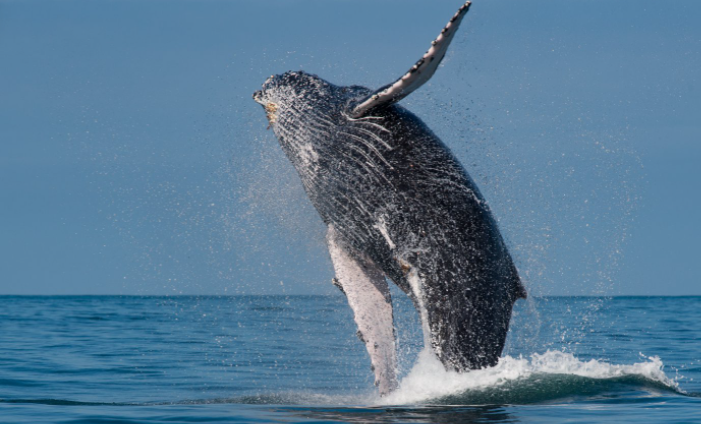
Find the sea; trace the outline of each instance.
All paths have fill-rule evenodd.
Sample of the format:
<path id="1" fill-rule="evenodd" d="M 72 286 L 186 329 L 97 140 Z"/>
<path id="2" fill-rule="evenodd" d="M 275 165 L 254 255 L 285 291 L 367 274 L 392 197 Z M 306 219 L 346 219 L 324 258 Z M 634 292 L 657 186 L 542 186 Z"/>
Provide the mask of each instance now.
<path id="1" fill-rule="evenodd" d="M 701 423 L 701 297 L 535 297 L 517 302 L 503 356 L 496 367 L 462 373 L 447 372 L 424 346 L 420 322 L 411 302 L 397 295 L 394 302 L 399 352 L 400 389 L 386 397 L 379 397 L 374 386 L 368 353 L 357 337 L 350 309 L 340 291 L 337 296 L 0 296 L 0 423 L 263 423 L 267 422 L 442 423 L 577 423 L 600 422 L 633 423 Z"/>

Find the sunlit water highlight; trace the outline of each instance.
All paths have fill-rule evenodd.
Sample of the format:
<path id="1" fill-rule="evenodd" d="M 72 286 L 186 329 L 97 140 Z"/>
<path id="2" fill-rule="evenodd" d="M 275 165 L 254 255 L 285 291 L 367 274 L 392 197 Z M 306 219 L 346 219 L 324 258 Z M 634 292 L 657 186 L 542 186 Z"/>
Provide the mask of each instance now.
<path id="1" fill-rule="evenodd" d="M 138 297 L 0 297 L 0 422 L 107 423 L 325 421 L 366 422 L 559 422 L 576 418 L 582 422 L 612 419 L 625 422 L 694 421 L 700 419 L 701 333 L 701 298 L 541 298 L 519 303 L 504 356 L 496 367 L 462 374 L 447 372 L 423 347 L 421 326 L 411 303 L 396 295 L 400 358 L 400 388 L 390 396 L 381 399 L 374 391 L 367 353 L 356 337 L 350 309 L 340 296 Z"/>

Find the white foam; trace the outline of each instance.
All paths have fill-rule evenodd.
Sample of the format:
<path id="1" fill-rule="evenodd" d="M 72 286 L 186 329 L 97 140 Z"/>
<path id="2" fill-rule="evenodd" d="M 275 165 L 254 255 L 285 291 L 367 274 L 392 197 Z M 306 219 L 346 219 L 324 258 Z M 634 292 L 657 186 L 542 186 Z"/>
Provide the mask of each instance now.
<path id="1" fill-rule="evenodd" d="M 581 361 L 572 354 L 558 351 L 548 351 L 543 354 L 534 354 L 527 358 L 514 358 L 510 356 L 503 357 L 495 367 L 467 372 L 462 374 L 446 371 L 438 359 L 429 350 L 425 349 L 420 354 L 416 364 L 410 372 L 401 382 L 397 391 L 386 397 L 380 399 L 379 403 L 389 405 L 412 404 L 473 390 L 477 391 L 500 386 L 508 383 L 538 375 L 571 375 L 596 379 L 606 379 L 629 376 L 639 376 L 665 385 L 680 392 L 677 382 L 667 377 L 663 371 L 663 364 L 659 357 L 645 357 L 646 361 L 629 365 L 618 365 L 596 360 Z"/>

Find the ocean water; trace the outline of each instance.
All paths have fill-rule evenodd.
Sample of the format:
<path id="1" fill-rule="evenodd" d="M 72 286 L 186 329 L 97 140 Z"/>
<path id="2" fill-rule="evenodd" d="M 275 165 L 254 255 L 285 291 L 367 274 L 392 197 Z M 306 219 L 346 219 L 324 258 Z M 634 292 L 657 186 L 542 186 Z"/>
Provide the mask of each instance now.
<path id="1" fill-rule="evenodd" d="M 129 297 L 105 296 L 52 297 L 0 296 L 0 423 L 170 423 L 211 422 L 586 422 L 701 422 L 701 297 L 566 297 L 536 298 L 518 302 L 504 355 L 497 367 L 462 374 L 448 373 L 423 349 L 421 331 L 415 311 L 407 300 L 396 295 L 396 317 L 400 349 L 401 388 L 389 397 L 379 399 L 374 390 L 368 355 L 356 337 L 350 309 L 341 295 L 331 296 Z"/>

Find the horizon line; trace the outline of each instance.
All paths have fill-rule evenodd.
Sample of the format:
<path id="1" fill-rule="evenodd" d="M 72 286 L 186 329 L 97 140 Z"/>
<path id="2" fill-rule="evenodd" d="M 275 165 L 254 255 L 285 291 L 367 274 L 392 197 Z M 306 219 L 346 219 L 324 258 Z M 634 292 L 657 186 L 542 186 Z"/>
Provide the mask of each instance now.
<path id="1" fill-rule="evenodd" d="M 210 298 L 243 297 L 339 297 L 341 294 L 171 294 L 69 294 L 0 294 L 0 298 L 17 297 L 116 297 L 131 298 L 173 298 L 178 297 L 185 298 Z M 550 295 L 532 295 L 528 297 L 537 298 L 662 298 L 701 297 L 701 294 L 660 295 L 630 295 L 626 294 L 616 295 L 569 295 L 554 294 Z"/>

